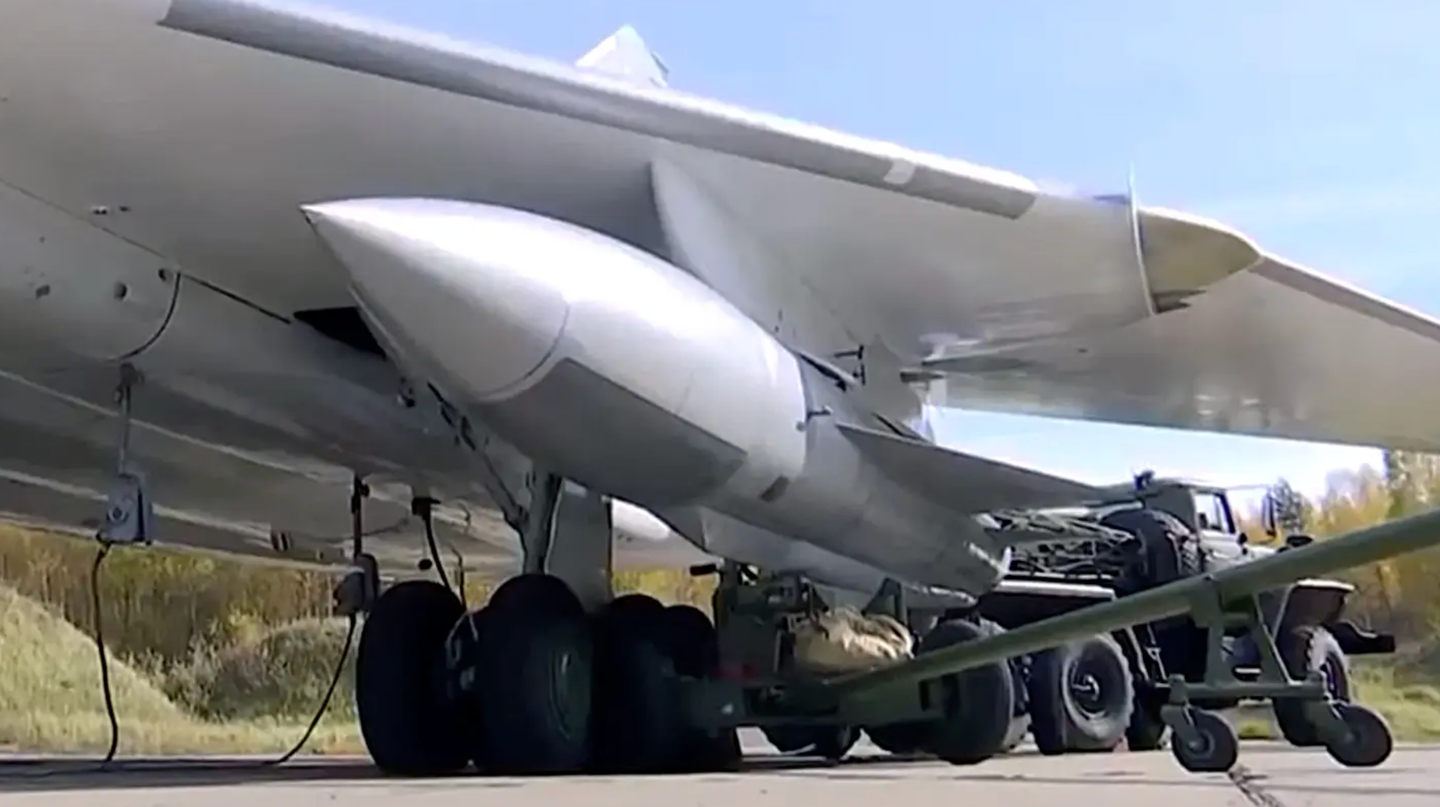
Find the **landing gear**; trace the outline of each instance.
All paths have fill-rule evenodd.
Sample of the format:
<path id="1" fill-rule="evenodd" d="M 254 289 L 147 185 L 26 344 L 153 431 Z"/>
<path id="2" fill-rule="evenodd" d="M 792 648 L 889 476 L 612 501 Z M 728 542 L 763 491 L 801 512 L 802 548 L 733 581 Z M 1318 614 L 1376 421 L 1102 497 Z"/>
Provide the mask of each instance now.
<path id="1" fill-rule="evenodd" d="M 483 686 L 478 690 L 482 757 L 474 761 L 483 771 L 512 775 L 573 772 L 582 769 L 589 757 L 595 643 L 583 609 L 563 582 L 543 574 L 523 574 L 503 584 L 487 608 L 487 621 L 479 642 Z"/>
<path id="2" fill-rule="evenodd" d="M 666 770 L 676 759 L 676 749 L 686 729 L 674 657 L 668 652 L 665 621 L 669 615 L 663 605 L 648 596 L 631 594 L 612 601 L 597 614 L 594 623 L 596 650 L 594 711 L 592 720 L 593 738 L 591 769 L 606 773 L 640 773 Z"/>
<path id="3" fill-rule="evenodd" d="M 511 775 L 582 772 L 637 773 L 733 767 L 740 757 L 735 731 L 704 731 L 689 723 L 681 677 L 712 678 L 719 674 L 719 654 L 715 630 L 708 617 L 694 608 L 666 607 L 648 596 L 609 594 L 610 504 L 593 494 L 541 476 L 531 501 L 550 507 L 549 515 L 528 513 L 521 541 L 526 550 L 525 571 L 497 588 L 486 606 L 467 613 L 458 596 L 431 580 L 398 583 L 373 602 L 361 640 L 357 674 L 358 715 L 367 747 L 380 770 L 396 775 L 437 775 L 457 772 L 472 764 L 478 771 Z M 352 579 L 347 590 L 364 587 Z"/>
<path id="4" fill-rule="evenodd" d="M 461 728 L 469 729 L 451 709 L 440 683 L 445 661 L 443 655 L 447 635 L 465 613 L 458 597 L 442 586 L 426 579 L 400 583 L 386 591 L 370 609 L 359 643 L 356 671 L 356 705 L 361 733 L 372 760 L 386 774 L 409 776 L 431 776 L 457 772 L 467 766 L 469 754 Z"/>

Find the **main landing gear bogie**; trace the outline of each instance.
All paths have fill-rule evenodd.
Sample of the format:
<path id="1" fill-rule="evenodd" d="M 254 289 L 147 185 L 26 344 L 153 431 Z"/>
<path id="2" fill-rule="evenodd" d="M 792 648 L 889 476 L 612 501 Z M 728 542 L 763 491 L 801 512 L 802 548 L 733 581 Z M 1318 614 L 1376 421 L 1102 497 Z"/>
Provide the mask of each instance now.
<path id="1" fill-rule="evenodd" d="M 734 730 L 712 733 L 687 725 L 679 676 L 705 677 L 719 673 L 715 630 L 703 613 L 685 606 L 665 606 L 645 595 L 625 595 L 589 614 L 562 580 L 542 574 L 524 574 L 505 582 L 484 607 L 467 614 L 451 591 L 431 581 L 410 581 L 391 588 L 374 604 L 362 635 L 357 680 L 357 702 L 362 734 L 378 768 L 397 775 L 437 775 L 460 772 L 469 764 L 486 773 L 517 775 L 565 773 L 651 773 L 701 769 L 732 769 L 739 761 L 739 746 Z"/>

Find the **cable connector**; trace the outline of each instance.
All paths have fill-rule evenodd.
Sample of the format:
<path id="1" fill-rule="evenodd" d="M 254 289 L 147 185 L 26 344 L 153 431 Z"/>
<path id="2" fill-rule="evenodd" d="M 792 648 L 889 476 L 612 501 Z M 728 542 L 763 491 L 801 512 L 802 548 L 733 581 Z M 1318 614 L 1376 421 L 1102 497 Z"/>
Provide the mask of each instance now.
<path id="1" fill-rule="evenodd" d="M 413 515 L 423 520 L 428 520 L 431 518 L 434 506 L 440 502 L 432 497 L 424 496 L 414 496 L 411 500 L 410 510 Z"/>
<path id="2" fill-rule="evenodd" d="M 376 559 L 367 553 L 363 553 L 354 559 L 354 568 L 343 576 L 332 591 L 333 614 L 342 617 L 353 617 L 366 612 L 380 596 L 380 576 Z"/>

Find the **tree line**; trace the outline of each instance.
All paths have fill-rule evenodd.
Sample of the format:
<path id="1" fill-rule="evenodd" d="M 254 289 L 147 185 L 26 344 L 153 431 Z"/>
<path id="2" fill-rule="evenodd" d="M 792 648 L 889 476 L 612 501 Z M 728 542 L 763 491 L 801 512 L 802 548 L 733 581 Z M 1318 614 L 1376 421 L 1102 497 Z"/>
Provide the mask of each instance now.
<path id="1" fill-rule="evenodd" d="M 254 630 L 329 613 L 333 575 L 323 572 L 281 568 L 220 557 L 156 548 L 113 552 L 100 579 L 107 642 L 118 655 L 167 663 L 183 660 L 198 647 L 220 647 L 254 634 Z M 1294 525 L 1321 539 L 1440 505 L 1440 457 L 1403 452 L 1387 452 L 1381 466 L 1332 472 L 1322 495 L 1310 499 L 1294 494 Z M 0 582 L 50 606 L 84 630 L 93 630 L 94 610 L 89 585 L 94 549 L 92 543 L 0 527 Z M 1440 629 L 1440 550 L 1431 550 L 1347 571 L 1339 575 L 1358 586 L 1349 611 L 1362 623 L 1397 634 L 1405 643 L 1426 640 Z M 711 581 L 691 579 L 684 570 L 617 573 L 618 591 L 645 591 L 671 602 L 690 602 L 708 610 Z M 469 583 L 469 602 L 483 602 L 490 587 L 484 580 Z M 1253 514 L 1243 520 L 1253 541 L 1265 541 Z"/>

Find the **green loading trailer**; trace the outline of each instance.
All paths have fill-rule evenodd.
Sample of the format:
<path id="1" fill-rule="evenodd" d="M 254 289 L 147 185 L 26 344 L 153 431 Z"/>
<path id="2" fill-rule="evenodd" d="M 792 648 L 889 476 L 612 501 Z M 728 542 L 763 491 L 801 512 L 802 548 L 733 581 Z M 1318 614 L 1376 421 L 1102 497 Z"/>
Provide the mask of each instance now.
<path id="1" fill-rule="evenodd" d="M 1440 544 L 1440 510 L 1308 544 L 1302 540 L 1278 553 L 1253 552 L 1241 562 L 1219 563 L 1194 574 L 1005 629 L 976 615 L 948 614 L 920 639 L 915 658 L 868 671 L 822 678 L 795 672 L 785 666 L 785 622 L 764 639 L 759 657 L 780 662 L 735 672 L 735 659 L 717 658 L 718 675 L 676 677 L 675 691 L 686 726 L 719 737 L 741 725 L 808 733 L 815 746 L 843 752 L 861 727 L 883 746 L 929 753 L 957 764 L 975 764 L 1001 752 L 1012 743 L 1018 688 L 1012 660 L 1049 651 L 1089 637 L 1116 635 L 1169 620 L 1182 619 L 1197 632 L 1201 663 L 1196 674 L 1169 673 L 1146 681 L 1146 702 L 1156 725 L 1173 731 L 1172 753 L 1187 771 L 1227 771 L 1238 758 L 1235 730 L 1212 710 L 1246 699 L 1268 699 L 1307 740 L 1296 744 L 1322 746 L 1342 765 L 1376 766 L 1389 757 L 1394 741 L 1385 720 L 1370 709 L 1334 696 L 1320 669 L 1297 672 L 1282 649 L 1286 633 L 1301 625 L 1343 625 L 1336 608 L 1298 607 L 1310 600 L 1343 604 L 1345 585 L 1319 579 L 1326 575 Z M 799 614 L 814 608 L 813 593 L 801 580 L 751 577 L 727 564 L 716 594 L 716 628 L 722 635 L 739 623 L 759 624 L 769 615 Z M 1350 628 L 1336 628 L 1354 652 L 1390 652 L 1394 640 Z M 1230 647 L 1239 638 L 1255 648 L 1254 669 L 1237 668 Z"/>

